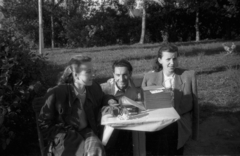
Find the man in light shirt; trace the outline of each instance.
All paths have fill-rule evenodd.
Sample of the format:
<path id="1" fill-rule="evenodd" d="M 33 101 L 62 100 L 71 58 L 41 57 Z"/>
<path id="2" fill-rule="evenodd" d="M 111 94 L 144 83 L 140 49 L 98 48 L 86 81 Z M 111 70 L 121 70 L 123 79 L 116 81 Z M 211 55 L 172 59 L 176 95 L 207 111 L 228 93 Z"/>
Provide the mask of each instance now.
<path id="1" fill-rule="evenodd" d="M 125 96 L 133 100 L 140 100 L 140 90 L 135 87 L 131 78 L 133 69 L 131 64 L 126 60 L 125 59 L 121 59 L 114 62 L 112 66 L 113 72 L 113 78 L 109 79 L 106 83 L 101 84 L 102 89 L 104 93 L 111 95 L 113 95 L 118 99 L 122 97 L 123 96 Z M 113 133 L 108 142 L 107 147 L 113 147 L 115 144 L 117 139 L 120 138 L 123 134 L 129 134 L 128 131 L 121 130 L 121 133 L 120 130 L 115 129 Z M 141 143 L 137 141 L 141 134 L 145 136 L 142 137 L 146 136 L 144 134 L 145 133 L 133 131 L 135 132 L 132 132 L 134 148 L 133 151 L 138 151 L 136 150 L 137 146 L 134 144 L 138 144 L 139 147 L 140 146 L 145 146 L 145 144 L 145 142 Z M 139 155 L 134 153 L 136 153 L 137 152 L 133 152 L 134 154 L 135 155 Z M 139 145 L 140 144 L 144 144 L 144 145 Z M 123 136 L 126 137 L 125 135 Z"/>
<path id="2" fill-rule="evenodd" d="M 123 96 L 125 96 L 133 100 L 137 100 L 139 91 L 138 90 L 134 85 L 131 80 L 132 72 L 133 69 L 130 63 L 126 60 L 122 59 L 114 62 L 112 67 L 113 71 L 113 78 L 109 79 L 106 83 L 101 84 L 101 86 L 104 92 L 107 94 L 113 95 L 118 99 Z"/>

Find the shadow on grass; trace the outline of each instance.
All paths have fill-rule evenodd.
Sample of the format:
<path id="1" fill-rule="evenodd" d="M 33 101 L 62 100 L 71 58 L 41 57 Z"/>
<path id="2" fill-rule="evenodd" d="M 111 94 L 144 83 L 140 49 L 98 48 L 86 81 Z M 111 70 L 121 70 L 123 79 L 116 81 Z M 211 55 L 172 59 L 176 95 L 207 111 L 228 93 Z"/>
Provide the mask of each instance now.
<path id="1" fill-rule="evenodd" d="M 136 49 L 146 49 L 157 48 L 163 43 L 155 43 L 153 44 L 142 44 L 124 45 L 117 45 L 101 47 L 97 47 L 81 48 L 75 49 L 77 48 L 71 48 L 67 49 L 62 53 L 70 53 L 89 52 L 93 52 L 110 51 L 119 50 Z M 217 40 L 204 40 L 197 42 L 193 41 L 185 42 L 176 42 L 174 43 L 178 46 L 193 46 L 201 44 L 219 43 L 230 42 L 234 42 L 239 41 L 238 39 L 232 40 L 231 41 L 227 40 L 219 39 L 215 39 Z"/>
<path id="2" fill-rule="evenodd" d="M 227 117 L 233 116 L 237 117 L 240 123 L 240 103 L 234 103 L 230 105 L 226 106 L 218 106 L 212 103 L 208 102 L 201 103 L 200 101 L 200 120 L 200 124 L 202 123 L 208 118 L 212 116 L 219 116 L 229 118 Z"/>
<path id="3" fill-rule="evenodd" d="M 182 51 L 184 50 L 179 51 L 179 55 L 185 57 L 192 57 L 197 56 L 201 54 L 203 54 L 207 56 L 223 53 L 224 50 L 223 47 L 215 47 L 217 48 L 206 49 L 196 48 L 191 49 L 193 50 L 186 51 Z M 137 56 L 139 55 L 134 56 L 126 57 L 127 60 L 132 61 L 146 60 L 151 60 L 155 58 L 156 58 L 157 53 L 157 51 L 155 55 L 151 54 L 143 56 Z M 240 46 L 237 46 L 235 50 L 234 54 L 239 55 L 240 55 Z M 227 55 L 227 52 L 226 53 Z"/>
<path id="4" fill-rule="evenodd" d="M 180 51 L 180 56 L 191 57 L 196 56 L 203 53 L 203 54 L 208 56 L 211 55 L 219 54 L 225 51 L 226 53 L 227 55 L 227 53 L 222 46 L 220 47 L 211 48 L 207 49 L 197 48 L 193 48 L 192 51 L 187 52 L 183 51 Z M 237 45 L 235 50 L 234 52 L 235 54 L 239 54 L 240 50 L 240 46 Z"/>
<path id="5" fill-rule="evenodd" d="M 194 48 L 190 51 L 186 52 L 184 51 L 180 51 L 180 56 L 191 57 L 196 56 L 202 53 L 205 55 L 212 55 L 219 54 L 224 51 L 223 47 L 214 47 L 216 48 L 206 49 L 198 48 Z"/>
<path id="6" fill-rule="evenodd" d="M 210 74 L 217 73 L 218 72 L 222 72 L 228 70 L 229 68 L 238 70 L 239 68 L 240 70 L 240 64 L 236 64 L 238 65 L 226 66 L 221 66 L 213 68 L 211 68 L 211 70 L 198 71 L 197 74 L 197 75 Z"/>

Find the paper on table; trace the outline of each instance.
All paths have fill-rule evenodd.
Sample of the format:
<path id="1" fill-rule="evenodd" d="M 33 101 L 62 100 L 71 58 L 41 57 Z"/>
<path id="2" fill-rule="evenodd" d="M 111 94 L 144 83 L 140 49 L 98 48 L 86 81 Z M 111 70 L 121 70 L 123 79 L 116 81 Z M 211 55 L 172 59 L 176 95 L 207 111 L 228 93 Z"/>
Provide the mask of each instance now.
<path id="1" fill-rule="evenodd" d="M 154 94 L 163 92 L 163 89 L 157 89 L 153 90 L 150 90 L 150 93 Z"/>
<path id="2" fill-rule="evenodd" d="M 166 88 L 162 86 L 149 86 L 141 88 L 144 90 L 156 90 L 161 89 L 162 90 Z"/>
<path id="3" fill-rule="evenodd" d="M 144 91 L 149 90 L 151 94 L 154 94 L 163 92 L 165 88 L 162 86 L 146 86 L 148 87 L 143 87 L 143 89 Z"/>
<path id="4" fill-rule="evenodd" d="M 132 105 L 140 109 L 141 110 L 146 110 L 146 109 L 143 104 L 144 103 L 138 103 L 130 99 L 125 96 L 123 96 L 119 99 L 119 103 L 123 105 Z"/>

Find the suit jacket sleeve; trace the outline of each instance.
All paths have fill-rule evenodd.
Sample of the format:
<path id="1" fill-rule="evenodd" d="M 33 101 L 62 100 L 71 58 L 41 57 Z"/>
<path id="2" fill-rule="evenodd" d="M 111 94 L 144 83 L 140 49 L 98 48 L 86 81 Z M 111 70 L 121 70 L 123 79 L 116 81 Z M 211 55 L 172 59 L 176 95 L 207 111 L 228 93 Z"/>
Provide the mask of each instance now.
<path id="1" fill-rule="evenodd" d="M 147 74 L 145 74 L 143 78 L 142 85 L 141 86 L 142 88 L 147 86 Z"/>
<path id="2" fill-rule="evenodd" d="M 192 133 L 193 131 L 192 137 L 195 141 L 196 140 L 198 139 L 198 135 L 199 121 L 199 108 L 198 101 L 197 86 L 197 82 L 196 73 L 194 72 L 192 79 L 192 92 L 193 96 L 192 94 L 193 98 L 193 111 L 192 115 L 193 121 Z"/>
<path id="3" fill-rule="evenodd" d="M 105 83 L 100 84 L 102 91 L 106 94 L 110 94 L 111 96 L 111 86 L 109 82 L 105 82 Z"/>
<path id="4" fill-rule="evenodd" d="M 40 112 L 38 120 L 39 126 L 40 129 L 44 140 L 52 140 L 56 134 L 60 132 L 64 132 L 64 126 L 61 124 L 56 124 L 57 116 L 58 118 L 58 113 L 55 107 L 56 101 L 55 89 L 50 89 L 46 94 L 44 98 L 45 98 L 45 102 Z"/>
<path id="5" fill-rule="evenodd" d="M 113 100 L 117 101 L 113 95 L 106 94 L 107 90 L 108 87 L 104 86 L 108 84 L 107 83 L 105 84 L 101 84 L 101 86 L 98 84 L 100 92 L 99 94 L 101 95 L 102 100 L 101 107 L 105 106 L 110 105 L 109 101 L 112 100 Z"/>

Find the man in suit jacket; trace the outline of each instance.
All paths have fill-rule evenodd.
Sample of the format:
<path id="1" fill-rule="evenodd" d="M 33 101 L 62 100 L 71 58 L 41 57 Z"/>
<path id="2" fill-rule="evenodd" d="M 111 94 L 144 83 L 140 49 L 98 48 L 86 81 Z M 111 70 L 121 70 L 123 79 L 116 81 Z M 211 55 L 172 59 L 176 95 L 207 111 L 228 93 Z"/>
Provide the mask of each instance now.
<path id="1" fill-rule="evenodd" d="M 155 67 L 155 72 L 145 74 L 142 84 L 142 87 L 151 86 L 162 86 L 172 89 L 174 93 L 174 107 L 180 116 L 181 118 L 177 122 L 172 124 L 164 129 L 156 132 L 159 137 L 159 143 L 158 148 L 161 149 L 159 154 L 176 155 L 183 155 L 183 148 L 188 139 L 192 136 L 192 138 L 196 140 L 198 136 L 198 130 L 199 110 L 197 94 L 197 86 L 196 75 L 193 70 L 186 70 L 177 68 L 177 53 L 178 51 L 175 46 L 170 44 L 166 44 L 161 46 L 158 53 L 158 57 L 156 61 L 157 65 Z"/>
<path id="2" fill-rule="evenodd" d="M 112 67 L 113 71 L 113 76 L 115 77 L 110 79 L 105 83 L 101 84 L 102 89 L 105 94 L 113 95 L 118 99 L 123 96 L 125 96 L 133 100 L 140 100 L 139 97 L 140 94 L 139 89 L 137 89 L 131 79 L 133 69 L 130 63 L 126 60 L 122 59 L 123 60 L 118 60 L 114 62 Z M 120 133 L 126 133 L 129 131 L 124 131 L 114 130 L 113 134 L 108 142 L 108 147 L 114 146 L 117 139 L 119 135 L 123 135 Z M 145 137 L 144 133 L 140 132 L 134 132 L 132 133 L 133 137 L 133 141 L 136 144 L 141 144 L 138 146 L 141 146 L 145 149 L 145 142 L 140 143 L 135 140 L 140 137 Z M 134 146 L 134 155 L 138 155 L 140 154 L 135 151 L 138 151 L 137 146 L 135 145 Z"/>

